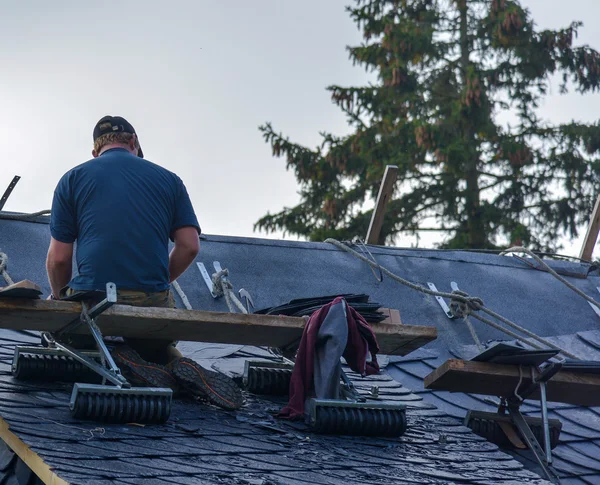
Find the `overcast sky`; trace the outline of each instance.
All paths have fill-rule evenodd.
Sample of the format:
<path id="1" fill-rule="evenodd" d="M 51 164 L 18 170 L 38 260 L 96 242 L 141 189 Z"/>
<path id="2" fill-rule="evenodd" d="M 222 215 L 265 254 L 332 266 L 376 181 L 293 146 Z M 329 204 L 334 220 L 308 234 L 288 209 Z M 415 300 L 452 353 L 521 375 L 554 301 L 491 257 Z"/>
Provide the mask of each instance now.
<path id="1" fill-rule="evenodd" d="M 105 114 L 123 115 L 136 127 L 146 158 L 179 174 L 185 182 L 205 233 L 247 236 L 265 236 L 253 231 L 253 223 L 268 211 L 275 212 L 298 201 L 295 177 L 285 170 L 285 160 L 273 158 L 257 127 L 268 120 L 292 139 L 312 147 L 320 143 L 319 130 L 342 134 L 349 132 L 343 115 L 331 102 L 325 87 L 330 84 L 362 85 L 369 76 L 349 61 L 345 46 L 359 43 L 362 37 L 344 9 L 352 0 L 159 1 L 142 0 L 93 2 L 76 0 L 0 1 L 0 195 L 15 173 L 23 177 L 6 205 L 5 210 L 29 212 L 50 208 L 53 189 L 64 172 L 91 157 L 93 124 Z M 558 28 L 573 20 L 585 21 L 578 41 L 600 49 L 600 0 L 524 0 L 540 27 Z M 541 110 L 551 121 L 597 121 L 600 110 L 600 96 L 558 96 L 556 88 Z M 565 252 L 576 255 L 579 242 L 572 243 Z M 400 238 L 399 245 L 409 245 L 413 240 Z"/>

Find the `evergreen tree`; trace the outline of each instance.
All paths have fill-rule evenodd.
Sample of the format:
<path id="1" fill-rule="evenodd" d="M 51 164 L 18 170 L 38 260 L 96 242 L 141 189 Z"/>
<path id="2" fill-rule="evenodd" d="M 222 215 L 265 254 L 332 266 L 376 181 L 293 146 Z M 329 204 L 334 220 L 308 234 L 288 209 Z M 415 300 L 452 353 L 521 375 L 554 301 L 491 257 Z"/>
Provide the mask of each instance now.
<path id="1" fill-rule="evenodd" d="M 280 230 L 312 240 L 322 240 L 327 237 L 348 238 L 366 234 L 372 210 L 364 210 L 364 201 L 375 198 L 386 164 L 399 166 L 399 178 L 393 199 L 389 203 L 379 243 L 391 242 L 397 233 L 433 230 L 445 233 L 445 248 L 488 248 L 517 242 L 538 249 L 556 249 L 559 235 L 576 236 L 579 227 L 587 221 L 599 189 L 600 124 L 572 123 L 553 125 L 539 117 L 536 110 L 551 87 L 552 78 L 559 79 L 561 92 L 593 93 L 600 88 L 600 54 L 587 46 L 573 47 L 580 21 L 560 30 L 536 30 L 530 14 L 517 0 L 356 0 L 356 5 L 347 9 L 362 31 L 364 44 L 348 48 L 352 61 L 377 74 L 377 83 L 363 87 L 329 86 L 333 102 L 345 112 L 354 132 L 345 138 L 323 132 L 321 146 L 313 150 L 289 141 L 268 123 L 259 127 L 276 157 L 284 157 L 300 183 L 301 202 L 295 207 L 262 217 L 254 227 L 268 231 Z"/>

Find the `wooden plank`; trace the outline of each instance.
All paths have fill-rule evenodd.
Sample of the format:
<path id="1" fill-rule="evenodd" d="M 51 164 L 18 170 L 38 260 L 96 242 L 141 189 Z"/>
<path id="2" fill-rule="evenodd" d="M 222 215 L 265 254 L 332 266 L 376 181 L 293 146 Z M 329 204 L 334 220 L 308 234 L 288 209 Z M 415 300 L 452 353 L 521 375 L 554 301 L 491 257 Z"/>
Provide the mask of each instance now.
<path id="1" fill-rule="evenodd" d="M 211 312 L 191 310 L 114 305 L 96 320 L 104 335 L 159 339 L 166 339 L 280 347 L 285 347 L 300 340 L 306 319 L 297 317 Z M 60 301 L 0 299 L 0 328 L 55 332 L 77 317 L 81 311 L 81 303 Z M 414 326 L 385 321 L 372 326 L 383 354 L 405 355 L 437 338 L 437 329 L 431 326 Z M 83 327 L 79 332 L 86 332 Z"/>
<path id="2" fill-rule="evenodd" d="M 399 324 L 403 323 L 401 321 L 400 314 L 399 310 L 386 308 L 380 308 L 378 311 L 386 316 L 385 320 L 384 320 L 380 323 L 390 323 Z"/>
<path id="3" fill-rule="evenodd" d="M 587 261 L 591 261 L 593 251 L 596 244 L 600 228 L 600 196 L 598 196 L 592 214 L 580 253 L 579 258 Z"/>
<path id="4" fill-rule="evenodd" d="M 4 419 L 0 418 L 0 437 L 39 478 L 44 484 L 53 485 L 68 485 L 68 482 L 59 477 L 43 459 L 26 445 L 19 437 L 10 431 L 8 423 Z"/>
<path id="5" fill-rule="evenodd" d="M 385 170 L 383 178 L 367 233 L 366 240 L 366 244 L 378 244 L 379 242 L 380 234 L 388 201 L 391 199 L 395 183 L 397 178 L 398 166 L 388 165 Z"/>
<path id="6" fill-rule="evenodd" d="M 4 287 L 0 287 L 0 298 L 19 298 L 38 299 L 42 292 L 40 287 L 36 284 L 28 280 L 23 280 L 8 286 Z"/>
<path id="7" fill-rule="evenodd" d="M 424 388 L 504 397 L 513 396 L 519 381 L 519 366 L 478 362 L 450 359 L 424 378 Z M 559 371 L 547 384 L 547 400 L 551 401 L 584 406 L 600 406 L 600 375 L 577 373 L 569 371 Z M 521 390 L 527 388 L 531 383 L 530 368 L 523 366 Z M 528 399 L 539 399 L 539 392 L 535 391 Z"/>

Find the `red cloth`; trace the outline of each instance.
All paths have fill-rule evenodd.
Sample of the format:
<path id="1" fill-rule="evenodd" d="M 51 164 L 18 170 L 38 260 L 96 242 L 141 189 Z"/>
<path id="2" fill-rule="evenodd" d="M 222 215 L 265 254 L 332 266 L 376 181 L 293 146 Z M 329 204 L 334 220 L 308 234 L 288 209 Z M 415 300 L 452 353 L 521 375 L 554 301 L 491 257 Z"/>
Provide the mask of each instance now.
<path id="1" fill-rule="evenodd" d="M 295 418 L 304 416 L 304 401 L 313 389 L 314 356 L 317 337 L 319 330 L 329 311 L 332 306 L 341 302 L 346 305 L 346 311 L 348 330 L 348 340 L 343 356 L 352 370 L 364 376 L 379 373 L 379 367 L 376 357 L 379 350 L 375 334 L 364 318 L 340 297 L 338 297 L 333 301 L 312 314 L 304 329 L 291 378 L 288 406 L 284 407 L 279 413 L 279 417 L 286 418 Z M 371 352 L 372 362 L 366 362 L 367 350 Z"/>

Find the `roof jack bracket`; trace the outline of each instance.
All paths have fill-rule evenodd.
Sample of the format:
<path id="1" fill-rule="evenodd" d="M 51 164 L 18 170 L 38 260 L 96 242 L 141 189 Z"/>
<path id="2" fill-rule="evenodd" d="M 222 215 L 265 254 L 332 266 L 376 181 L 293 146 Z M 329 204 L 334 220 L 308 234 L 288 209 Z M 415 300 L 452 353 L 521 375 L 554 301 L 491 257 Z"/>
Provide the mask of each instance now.
<path id="1" fill-rule="evenodd" d="M 538 376 L 532 379 L 530 386 L 520 393 L 520 397 L 524 400 L 536 390 L 539 388 L 543 427 L 543 441 L 544 447 L 542 448 L 520 411 L 520 407 L 523 401 L 515 396 L 506 399 L 508 412 L 513 422 L 525 440 L 528 447 L 533 453 L 546 478 L 553 483 L 560 483 L 557 476 L 552 468 L 552 457 L 548 415 L 546 395 L 546 382 L 552 378 L 562 367 L 562 363 L 551 363 L 542 370 Z"/>
<path id="2" fill-rule="evenodd" d="M 88 310 L 85 304 L 82 304 L 82 312 L 81 316 L 63 327 L 50 336 L 47 333 L 46 337 L 51 345 L 61 351 L 65 354 L 89 368 L 105 379 L 117 386 L 127 388 L 131 386 L 128 382 L 121 374 L 120 370 L 114 361 L 95 322 L 96 317 L 116 303 L 117 299 L 117 291 L 115 283 L 107 283 L 106 288 L 106 298 Z M 83 355 L 77 350 L 64 343 L 57 342 L 56 339 L 71 333 L 76 329 L 85 324 L 94 339 L 100 354 L 106 363 L 106 367 Z"/>
<path id="3" fill-rule="evenodd" d="M 596 314 L 600 317 L 600 308 L 597 306 L 588 301 L 588 303 L 592 308 Z M 598 292 L 600 292 L 600 287 L 597 287 Z"/>
<path id="4" fill-rule="evenodd" d="M 202 262 L 197 262 L 197 265 L 199 270 L 208 289 L 211 295 L 214 299 L 218 298 L 217 294 L 214 292 L 212 280 L 205 266 Z"/>
<path id="5" fill-rule="evenodd" d="M 169 418 L 173 391 L 169 388 L 133 387 L 122 374 L 110 352 L 95 319 L 117 302 L 118 297 L 116 285 L 110 282 L 106 286 L 106 297 L 90 309 L 83 301 L 81 315 L 54 333 L 44 332 L 42 341 L 48 347 L 16 347 L 12 367 L 12 374 L 18 379 L 53 380 L 74 382 L 69 407 L 75 420 L 89 419 L 120 423 L 163 423 Z M 83 326 L 95 341 L 96 352 L 88 352 L 72 346 L 77 344 L 72 342 L 73 332 Z"/>
<path id="6" fill-rule="evenodd" d="M 438 302 L 444 312 L 449 319 L 455 319 L 456 317 L 452 312 L 445 301 L 441 296 L 435 296 L 435 298 Z M 434 283 L 430 282 L 427 282 L 428 287 L 433 291 L 438 291 Z M 457 284 L 453 282 L 454 286 L 455 285 Z"/>
<path id="7" fill-rule="evenodd" d="M 21 177 L 17 175 L 15 175 L 2 196 L 0 199 L 0 211 L 2 210 L 7 200 L 11 194 L 14 188 L 20 179 Z"/>

